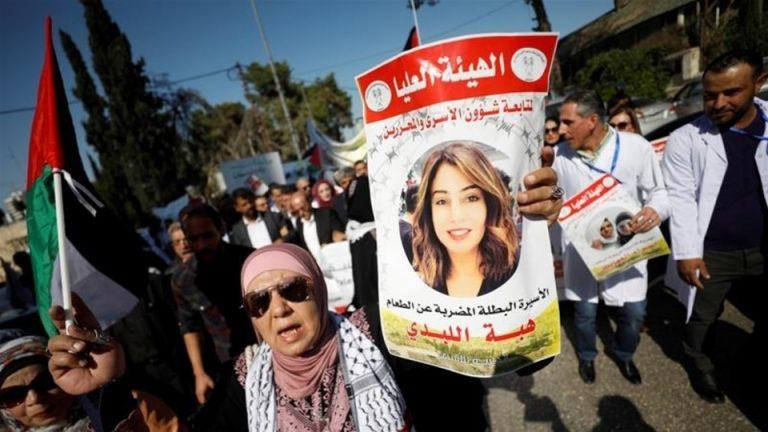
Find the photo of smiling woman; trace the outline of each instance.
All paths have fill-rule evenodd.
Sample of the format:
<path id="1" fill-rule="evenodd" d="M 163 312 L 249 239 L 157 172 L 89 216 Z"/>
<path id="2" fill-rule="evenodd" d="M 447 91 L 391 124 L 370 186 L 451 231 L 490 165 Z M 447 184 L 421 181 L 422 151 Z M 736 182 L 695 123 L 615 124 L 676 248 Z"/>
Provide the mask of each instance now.
<path id="1" fill-rule="evenodd" d="M 485 155 L 473 143 L 455 142 L 434 149 L 427 157 L 423 167 L 418 193 L 413 228 L 413 266 L 424 282 L 435 290 L 453 297 L 475 297 L 489 293 L 498 288 L 513 274 L 516 266 L 519 241 L 513 217 L 513 198 L 497 170 Z"/>

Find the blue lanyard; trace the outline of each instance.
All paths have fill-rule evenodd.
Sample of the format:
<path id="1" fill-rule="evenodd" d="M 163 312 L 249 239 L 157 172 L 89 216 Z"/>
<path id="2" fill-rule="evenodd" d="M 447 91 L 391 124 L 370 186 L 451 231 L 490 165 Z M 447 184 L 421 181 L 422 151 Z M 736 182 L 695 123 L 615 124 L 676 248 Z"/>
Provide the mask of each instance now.
<path id="1" fill-rule="evenodd" d="M 603 174 L 610 174 L 612 175 L 616 167 L 620 150 L 620 143 L 619 132 L 615 130 L 616 138 L 616 143 L 611 165 L 610 172 L 606 172 L 606 171 L 591 164 L 587 162 L 582 159 L 582 161 L 588 167 L 593 170 Z"/>
<path id="2" fill-rule="evenodd" d="M 765 136 L 752 134 L 741 129 L 733 127 L 732 126 L 729 130 L 732 132 L 745 136 L 753 138 L 759 141 L 768 140 L 768 136 Z M 761 107 L 756 107 L 759 114 L 763 120 L 765 124 L 768 124 L 768 118 L 766 118 L 766 114 L 759 108 Z"/>

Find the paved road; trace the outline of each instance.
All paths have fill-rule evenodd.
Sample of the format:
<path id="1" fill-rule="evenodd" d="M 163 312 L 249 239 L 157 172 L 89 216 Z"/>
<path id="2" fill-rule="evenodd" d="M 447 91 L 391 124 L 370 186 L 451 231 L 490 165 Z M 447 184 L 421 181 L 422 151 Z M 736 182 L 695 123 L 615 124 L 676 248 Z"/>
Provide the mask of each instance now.
<path id="1" fill-rule="evenodd" d="M 649 293 L 647 332 L 643 334 L 635 359 L 643 378 L 643 384 L 639 386 L 630 385 L 620 374 L 614 363 L 606 355 L 600 354 L 596 361 L 597 381 L 591 385 L 583 384 L 579 378 L 572 340 L 573 330 L 572 313 L 567 303 L 562 303 L 562 353 L 551 365 L 530 377 L 507 376 L 485 381 L 488 390 L 487 407 L 493 431 L 663 431 L 749 431 L 767 428 L 765 396 L 759 399 L 763 402 L 748 398 L 743 384 L 755 381 L 742 367 L 734 367 L 734 358 L 741 358 L 745 349 L 749 349 L 748 334 L 752 332 L 752 322 L 729 303 L 718 325 L 718 336 L 714 343 L 719 376 L 729 397 L 724 405 L 711 405 L 701 400 L 690 387 L 685 368 L 681 365 L 682 353 L 679 342 L 682 329 L 682 311 L 675 299 L 656 286 Z M 599 327 L 598 348 L 602 349 L 609 340 L 612 323 L 603 312 Z M 739 378 L 742 371 L 751 378 Z"/>

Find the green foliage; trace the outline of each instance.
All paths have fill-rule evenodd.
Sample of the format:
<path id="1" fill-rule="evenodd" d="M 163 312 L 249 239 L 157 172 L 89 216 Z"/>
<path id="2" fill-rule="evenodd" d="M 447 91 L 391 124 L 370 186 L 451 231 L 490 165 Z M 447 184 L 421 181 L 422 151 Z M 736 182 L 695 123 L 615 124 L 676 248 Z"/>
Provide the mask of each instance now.
<path id="1" fill-rule="evenodd" d="M 81 0 L 84 8 L 93 68 L 100 81 L 104 96 L 99 94 L 81 54 L 69 36 L 62 32 L 61 40 L 76 76 L 75 96 L 82 101 L 89 118 L 84 124 L 88 141 L 98 153 L 101 167 L 96 183 L 97 190 L 118 215 L 135 223 L 153 207 L 164 204 L 181 194 L 193 171 L 187 167 L 179 167 L 176 151 L 183 143 L 176 129 L 175 111 L 167 109 L 165 100 L 150 89 L 150 81 L 145 72 L 143 59 L 133 60 L 130 43 L 99 0 Z"/>
<path id="2" fill-rule="evenodd" d="M 276 62 L 275 66 L 294 128 L 298 134 L 300 148 L 306 149 L 308 145 L 306 130 L 306 124 L 311 115 L 320 130 L 336 140 L 341 140 L 341 129 L 352 126 L 351 103 L 350 96 L 340 89 L 333 73 L 309 83 L 293 79 L 289 65 L 284 62 Z M 291 146 L 291 139 L 269 64 L 252 63 L 246 67 L 243 73 L 247 99 L 259 108 L 259 114 L 266 130 L 261 133 L 264 147 L 279 149 L 284 158 L 295 157 L 295 152 Z"/>
<path id="3" fill-rule="evenodd" d="M 663 98 L 665 94 L 664 90 L 669 80 L 670 75 L 663 65 L 664 52 L 658 48 L 642 49 L 636 48 L 627 50 L 615 49 L 604 52 L 590 59 L 587 63 L 576 75 L 576 84 L 581 87 L 596 90 L 605 101 L 615 93 L 617 84 L 624 83 L 628 94 L 634 97 Z"/>

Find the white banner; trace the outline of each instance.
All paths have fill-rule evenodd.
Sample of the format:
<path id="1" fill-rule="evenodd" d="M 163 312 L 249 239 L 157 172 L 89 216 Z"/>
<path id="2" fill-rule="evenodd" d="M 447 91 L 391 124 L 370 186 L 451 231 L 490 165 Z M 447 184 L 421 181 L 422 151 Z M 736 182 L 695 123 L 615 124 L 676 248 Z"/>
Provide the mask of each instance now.
<path id="1" fill-rule="evenodd" d="M 224 178 L 227 192 L 231 192 L 238 188 L 249 188 L 258 194 L 262 194 L 266 193 L 266 187 L 271 183 L 285 184 L 286 181 L 279 153 L 274 152 L 264 154 L 244 159 L 223 162 L 220 166 L 220 170 Z"/>

